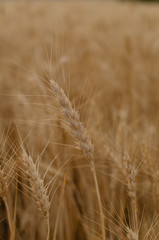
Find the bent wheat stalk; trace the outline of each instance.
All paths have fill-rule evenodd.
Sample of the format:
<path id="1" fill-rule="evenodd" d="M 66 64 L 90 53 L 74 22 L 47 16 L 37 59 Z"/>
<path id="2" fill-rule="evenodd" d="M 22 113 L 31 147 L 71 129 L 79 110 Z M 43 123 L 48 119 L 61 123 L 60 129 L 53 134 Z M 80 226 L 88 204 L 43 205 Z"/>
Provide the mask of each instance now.
<path id="1" fill-rule="evenodd" d="M 104 216 L 100 193 L 99 188 L 99 186 L 97 178 L 95 165 L 94 160 L 94 148 L 88 135 L 87 131 L 84 127 L 80 119 L 79 113 L 73 108 L 71 102 L 67 96 L 66 95 L 64 91 L 58 84 L 58 83 L 53 80 L 49 80 L 54 94 L 62 113 L 70 126 L 70 128 L 78 146 L 78 147 L 81 151 L 82 152 L 85 159 L 89 160 L 90 166 L 92 173 L 94 179 L 97 196 L 99 207 L 101 224 L 102 230 L 102 234 L 103 240 L 106 240 L 105 233 Z"/>
<path id="2" fill-rule="evenodd" d="M 47 189 L 44 184 L 44 181 L 37 170 L 36 166 L 33 161 L 31 157 L 27 155 L 27 154 L 23 149 L 22 151 L 22 155 L 23 165 L 25 170 L 31 187 L 32 193 L 38 208 L 42 214 L 46 217 L 47 229 L 47 240 L 49 240 L 50 232 L 49 211 L 50 209 L 50 204 L 49 197 L 47 193 Z"/>

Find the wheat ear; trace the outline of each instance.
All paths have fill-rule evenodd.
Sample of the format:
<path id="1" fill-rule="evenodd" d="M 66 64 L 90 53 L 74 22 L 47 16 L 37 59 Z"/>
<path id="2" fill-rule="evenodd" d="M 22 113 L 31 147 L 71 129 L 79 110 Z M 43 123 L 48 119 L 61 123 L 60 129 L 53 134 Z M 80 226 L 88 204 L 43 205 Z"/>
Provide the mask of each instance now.
<path id="1" fill-rule="evenodd" d="M 83 125 L 80 121 L 79 113 L 73 108 L 71 103 L 69 99 L 66 95 L 64 91 L 58 84 L 58 83 L 53 80 L 50 80 L 50 81 L 52 88 L 62 112 L 70 126 L 73 134 L 77 142 L 80 149 L 81 149 L 84 156 L 86 158 L 90 160 L 93 159 L 93 153 L 94 149 L 90 139 L 88 135 L 86 130 Z"/>
<path id="2" fill-rule="evenodd" d="M 7 214 L 8 222 L 10 230 L 10 234 L 12 235 L 12 224 L 11 219 L 10 212 L 7 200 L 8 186 L 9 188 L 8 181 L 8 180 L 6 176 L 5 177 L 4 168 L 3 170 L 0 166 L 0 196 L 3 200 L 5 205 Z"/>
<path id="3" fill-rule="evenodd" d="M 134 167 L 132 161 L 132 160 L 129 155 L 127 151 L 125 149 L 124 151 L 123 166 L 125 171 L 124 172 L 126 178 L 128 191 L 129 197 L 131 198 L 132 204 L 133 216 L 134 230 L 137 235 L 138 229 L 138 225 L 137 208 L 136 191 L 136 179 L 137 171 Z"/>
<path id="4" fill-rule="evenodd" d="M 87 131 L 84 127 L 80 119 L 79 113 L 73 108 L 71 102 L 67 96 L 66 95 L 64 91 L 59 85 L 58 83 L 53 80 L 50 80 L 50 82 L 52 89 L 57 101 L 62 113 L 66 119 L 69 125 L 76 142 L 83 155 L 85 159 L 89 160 L 90 165 L 95 184 L 95 185 L 97 196 L 99 207 L 100 215 L 102 230 L 102 234 L 103 240 L 106 240 L 105 233 L 104 216 L 100 193 L 99 190 L 99 186 L 97 178 L 95 165 L 94 160 L 94 147 L 88 135 Z"/>
<path id="5" fill-rule="evenodd" d="M 47 189 L 44 184 L 44 180 L 41 177 L 31 157 L 27 155 L 27 154 L 23 149 L 22 154 L 22 160 L 24 168 L 25 171 L 29 181 L 29 183 L 31 187 L 32 194 L 34 198 L 38 208 L 42 214 L 46 217 L 47 227 L 48 228 L 47 235 L 47 240 L 49 239 L 50 231 L 49 215 L 50 205 L 49 197 L 47 193 Z"/>

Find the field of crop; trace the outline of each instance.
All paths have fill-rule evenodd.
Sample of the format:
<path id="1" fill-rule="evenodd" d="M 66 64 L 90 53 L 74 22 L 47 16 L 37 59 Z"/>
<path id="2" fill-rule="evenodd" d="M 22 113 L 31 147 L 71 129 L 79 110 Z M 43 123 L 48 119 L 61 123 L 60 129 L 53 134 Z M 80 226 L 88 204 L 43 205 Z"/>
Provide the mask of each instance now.
<path id="1" fill-rule="evenodd" d="M 151 240 L 159 240 L 159 88 L 159 5 L 155 4 L 93 1 L 93 2 L 8 2 L 0 2 L 0 239 L 5 240 Z"/>

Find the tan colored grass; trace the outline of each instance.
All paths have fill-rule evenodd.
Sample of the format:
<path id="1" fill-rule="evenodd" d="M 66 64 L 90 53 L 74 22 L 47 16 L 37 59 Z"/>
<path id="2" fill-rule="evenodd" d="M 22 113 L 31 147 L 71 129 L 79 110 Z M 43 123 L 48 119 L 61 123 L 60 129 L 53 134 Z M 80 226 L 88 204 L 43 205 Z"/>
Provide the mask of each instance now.
<path id="1" fill-rule="evenodd" d="M 0 161 L 3 172 L 0 171 L 1 179 L 1 196 L 7 195 L 8 211 L 1 197 L 0 202 L 0 235 L 2 239 L 6 239 L 10 236 L 7 212 L 11 215 L 10 228 L 14 228 L 13 240 L 44 240 L 48 236 L 57 240 L 100 240 L 105 238 L 109 240 L 126 240 L 130 239 L 147 240 L 158 240 L 159 222 L 158 216 L 159 210 L 159 173 L 159 137 L 158 133 L 159 113 L 158 82 L 159 70 L 159 32 L 158 28 L 159 16 L 159 7 L 157 3 L 151 4 L 135 2 L 116 2 L 96 1 L 88 2 L 56 1 L 52 2 L 42 1 L 31 2 L 1 1 L 0 6 Z M 27 153 L 26 158 L 26 164 L 19 163 L 20 171 L 14 171 L 17 165 L 17 155 L 23 141 Z M 64 195 L 59 191 L 67 168 L 68 169 Z M 46 220 L 50 219 L 50 234 L 47 235 Z M 52 85 L 53 95 L 48 83 L 50 79 L 56 80 Z M 123 160 L 123 147 L 127 149 Z M 3 183 L 10 185 L 8 191 Z M 25 171 L 30 168 L 31 176 Z M 45 217 L 49 210 L 49 218 Z M 49 186 L 49 195 L 46 187 Z M 11 164 L 7 163 L 11 158 Z"/>

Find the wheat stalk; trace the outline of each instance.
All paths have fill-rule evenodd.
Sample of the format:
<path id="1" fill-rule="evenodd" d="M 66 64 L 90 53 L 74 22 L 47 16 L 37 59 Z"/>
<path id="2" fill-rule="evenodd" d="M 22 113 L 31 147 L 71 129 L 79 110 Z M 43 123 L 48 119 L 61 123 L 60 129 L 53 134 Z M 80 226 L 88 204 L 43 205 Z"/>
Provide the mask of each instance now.
<path id="1" fill-rule="evenodd" d="M 90 166 L 92 173 L 94 179 L 97 196 L 99 207 L 101 223 L 103 240 L 106 240 L 105 233 L 104 216 L 100 193 L 99 190 L 99 186 L 97 178 L 95 165 L 94 160 L 94 147 L 90 139 L 86 129 L 84 127 L 80 119 L 79 113 L 73 108 L 71 102 L 67 96 L 66 95 L 64 91 L 59 85 L 58 83 L 53 80 L 49 80 L 53 91 L 62 113 L 66 119 L 70 126 L 70 128 L 77 144 L 83 155 L 85 159 L 89 160 Z"/>
<path id="2" fill-rule="evenodd" d="M 42 214 L 46 217 L 48 231 L 47 236 L 47 240 L 49 239 L 50 231 L 49 215 L 50 205 L 49 197 L 47 193 L 47 189 L 45 186 L 44 181 L 41 177 L 31 157 L 27 155 L 27 154 L 23 149 L 22 154 L 23 165 L 29 181 L 31 188 L 32 194 L 34 198 L 38 208 Z"/>

